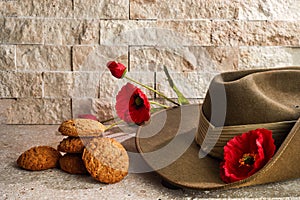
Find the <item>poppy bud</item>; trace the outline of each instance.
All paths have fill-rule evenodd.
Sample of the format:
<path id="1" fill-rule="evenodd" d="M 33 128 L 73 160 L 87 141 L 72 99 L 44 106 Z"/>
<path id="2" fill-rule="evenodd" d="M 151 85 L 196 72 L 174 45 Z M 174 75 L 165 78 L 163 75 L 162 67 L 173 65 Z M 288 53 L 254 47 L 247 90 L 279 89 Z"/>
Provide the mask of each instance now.
<path id="1" fill-rule="evenodd" d="M 119 79 L 124 78 L 122 77 L 126 74 L 127 70 L 125 66 L 121 63 L 118 63 L 114 61 L 111 61 L 107 63 L 107 67 L 108 67 L 110 71 L 113 76 Z"/>

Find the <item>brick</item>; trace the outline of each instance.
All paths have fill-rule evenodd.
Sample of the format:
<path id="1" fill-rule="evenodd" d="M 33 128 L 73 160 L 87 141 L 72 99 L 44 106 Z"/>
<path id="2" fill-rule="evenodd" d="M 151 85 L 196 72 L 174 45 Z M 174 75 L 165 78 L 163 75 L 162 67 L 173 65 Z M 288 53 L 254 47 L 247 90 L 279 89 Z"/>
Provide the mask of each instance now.
<path id="1" fill-rule="evenodd" d="M 72 98 L 72 112 L 73 118 L 78 118 L 78 115 L 85 114 L 95 114 L 92 111 L 92 98 Z"/>
<path id="2" fill-rule="evenodd" d="M 129 82 L 135 85 L 134 83 L 131 82 L 124 78 L 122 79 L 117 79 L 110 74 L 110 72 L 105 72 L 101 74 L 100 81 L 99 86 L 100 84 L 100 96 L 98 96 L 102 99 L 115 99 L 118 93 L 124 85 L 128 82 Z M 131 78 L 142 83 L 152 87 L 154 87 L 154 73 L 152 72 L 128 72 L 126 75 Z M 136 85 L 139 88 L 150 98 L 154 97 L 154 94 L 146 89 L 138 85 Z"/>
<path id="3" fill-rule="evenodd" d="M 130 18 L 133 19 L 233 19 L 237 18 L 239 5 L 239 0 L 214 0 L 210 1 L 204 0 L 194 0 L 182 1 L 172 0 L 166 1 L 144 0 L 130 0 Z"/>
<path id="4" fill-rule="evenodd" d="M 272 21 L 268 22 L 264 21 L 250 21 L 243 23 L 244 30 L 243 37 L 241 44 L 243 45 L 276 46 L 300 46 L 300 37 L 299 33 L 300 27 L 300 21 Z"/>
<path id="5" fill-rule="evenodd" d="M 298 48 L 294 47 L 296 48 L 291 48 L 288 50 L 289 52 L 292 56 L 292 64 L 290 65 L 299 66 L 300 66 L 300 50 L 299 46 Z"/>
<path id="6" fill-rule="evenodd" d="M 99 23 L 94 20 L 76 20 L 70 19 L 54 20 L 50 19 L 45 21 L 45 43 L 48 44 L 65 45 L 88 44 L 99 44 Z"/>
<path id="7" fill-rule="evenodd" d="M 40 73 L 36 73 L 12 72 L 0 71 L 0 98 L 18 98 L 25 97 L 23 98 L 33 97 L 37 98 L 42 97 L 42 77 Z"/>
<path id="8" fill-rule="evenodd" d="M 83 97 L 98 98 L 99 96 L 99 86 L 101 79 L 101 73 L 99 72 L 74 72 L 74 81 L 73 96 L 76 97 Z"/>
<path id="9" fill-rule="evenodd" d="M 32 19 L 10 18 L 0 18 L 0 43 L 9 44 L 39 44 L 43 43 L 43 24 L 41 20 L 37 19 Z"/>
<path id="10" fill-rule="evenodd" d="M 72 101 L 72 108 L 73 118 L 75 118 L 79 116 L 77 115 L 84 114 L 92 114 L 96 116 L 100 121 L 107 120 L 113 117 L 114 109 L 114 103 L 112 99 L 108 99 L 90 98 L 73 98 Z"/>
<path id="11" fill-rule="evenodd" d="M 75 16 L 78 18 L 86 18 L 105 19 L 128 19 L 129 17 L 129 0 L 113 0 L 115 1 L 107 0 L 75 0 L 74 3 L 74 8 Z"/>
<path id="12" fill-rule="evenodd" d="M 6 17 L 17 16 L 18 14 L 18 2 L 16 1 L 0 1 L 0 17 L 2 16 Z"/>
<path id="13" fill-rule="evenodd" d="M 276 1 L 268 0 L 254 0 L 252 1 L 240 1 L 240 6 L 239 19 L 246 20 L 298 20 L 300 17 L 300 12 L 299 14 L 300 6 L 300 1 L 298 0 L 274 0 Z"/>
<path id="14" fill-rule="evenodd" d="M 15 48 L 16 50 L 15 46 L 9 45 L 0 45 L 0 70 L 14 70 L 16 69 L 15 58 Z"/>
<path id="15" fill-rule="evenodd" d="M 125 75 L 141 83 L 153 88 L 155 87 L 155 80 L 154 76 L 155 76 L 154 72 L 137 71 L 135 72 L 129 72 Z M 129 82 L 141 89 L 147 96 L 149 98 L 154 98 L 154 93 L 151 91 L 141 86 L 130 81 L 126 81 Z"/>
<path id="16" fill-rule="evenodd" d="M 126 84 L 127 81 L 124 79 L 117 79 L 111 75 L 111 73 L 107 71 L 101 74 L 99 84 L 99 98 L 106 99 L 115 99 L 115 98 L 122 86 Z"/>
<path id="17" fill-rule="evenodd" d="M 155 31 L 155 21 L 132 21 L 110 20 L 100 21 L 100 31 L 101 33 L 100 44 L 110 46 L 120 45 L 124 46 L 138 44 L 145 44 L 143 45 L 149 44 L 149 45 L 158 43 L 155 41 L 157 38 Z"/>
<path id="18" fill-rule="evenodd" d="M 173 18 L 179 19 L 183 19 L 186 15 L 186 5 L 184 2 L 180 1 L 170 0 L 172 1 L 162 1 L 158 2 L 154 0 L 130 0 L 130 18 L 133 19 L 175 19 Z"/>
<path id="19" fill-rule="evenodd" d="M 172 78 L 176 86 L 182 93 L 186 98 L 204 98 L 204 97 L 206 93 L 210 82 L 215 75 L 215 74 L 210 73 L 196 72 L 174 73 L 171 72 L 170 75 Z M 160 91 L 170 98 L 177 98 L 176 94 L 171 88 L 164 73 L 161 72 L 157 72 L 156 79 L 156 87 L 158 91 Z"/>
<path id="20" fill-rule="evenodd" d="M 238 61 L 239 51 L 238 47 L 188 47 L 189 52 L 191 52 L 192 56 L 194 56 L 196 60 L 195 69 L 197 71 L 210 72 L 214 73 L 218 72 L 233 71 L 237 69 L 238 65 Z"/>
<path id="21" fill-rule="evenodd" d="M 100 121 L 102 121 L 107 120 L 112 118 L 116 115 L 115 110 L 115 102 L 110 99 L 104 99 L 99 98 L 95 99 L 92 99 L 92 112 L 95 113 L 95 114 Z"/>
<path id="22" fill-rule="evenodd" d="M 37 16 L 48 17 L 72 17 L 73 15 L 73 4 L 72 0 L 45 0 L 42 2 L 39 0 L 33 0 L 37 6 L 42 4 L 43 5 L 43 9 L 41 13 Z"/>
<path id="23" fill-rule="evenodd" d="M 147 71 L 151 72 L 156 71 L 163 71 L 163 66 L 166 66 L 169 70 L 182 71 L 189 71 L 194 70 L 194 67 L 190 61 L 185 55 L 187 49 L 180 48 L 158 47 L 130 47 L 130 70 L 138 72 L 139 71 Z"/>
<path id="24" fill-rule="evenodd" d="M 206 46 L 211 45 L 211 22 L 208 20 L 191 20 L 187 21 L 158 21 L 158 29 L 157 31 L 159 39 L 164 41 L 157 44 L 163 43 L 166 46 L 175 46 L 190 45 L 194 46 L 195 45 L 199 45 Z"/>
<path id="25" fill-rule="evenodd" d="M 68 97 L 81 98 L 98 98 L 99 96 L 100 85 L 102 81 L 102 75 L 99 71 L 98 73 L 94 72 L 45 72 L 44 75 L 44 93 L 46 98 L 64 98 Z M 114 84 L 114 82 L 109 82 L 105 81 L 106 85 L 105 86 L 105 92 L 110 95 L 111 91 L 109 90 Z"/>
<path id="26" fill-rule="evenodd" d="M 71 70 L 71 48 L 66 46 L 58 46 L 36 45 L 18 45 L 16 53 L 17 59 L 17 66 L 18 70 L 41 71 L 62 71 Z"/>
<path id="27" fill-rule="evenodd" d="M 6 124 L 7 122 L 7 114 L 8 110 L 11 106 L 14 102 L 15 103 L 16 100 L 14 99 L 0 99 L 0 124 Z"/>
<path id="28" fill-rule="evenodd" d="M 72 97 L 73 93 L 74 85 L 74 77 L 72 73 L 70 72 L 46 72 L 43 74 L 44 86 L 44 96 L 47 98 L 63 98 Z"/>
<path id="29" fill-rule="evenodd" d="M 242 27 L 243 31 L 239 40 L 239 44 L 241 45 L 248 46 L 253 46 L 262 45 L 264 44 L 266 40 L 267 22 L 261 21 L 250 21 L 246 22 L 242 22 L 240 23 L 240 27 Z"/>
<path id="30" fill-rule="evenodd" d="M 243 28 L 242 24 L 237 21 L 213 21 L 212 24 L 212 44 L 216 46 L 238 46 L 240 42 L 241 38 L 243 34 Z"/>
<path id="31" fill-rule="evenodd" d="M 300 46 L 300 35 L 299 37 L 300 21 L 214 21 L 212 27 L 212 41 L 213 45 L 220 46 L 284 46 Z"/>
<path id="32" fill-rule="evenodd" d="M 289 66 L 300 66 L 300 48 L 296 48 L 276 47 L 264 47 L 258 46 L 260 47 L 240 47 L 239 64 L 239 69 L 243 69 L 264 68 L 284 67 Z"/>
<path id="33" fill-rule="evenodd" d="M 0 16 L 8 16 L 29 17 L 71 17 L 73 16 L 72 7 L 72 1 L 70 0 L 42 0 L 44 1 L 36 0 L 29 0 L 23 1 L 13 0 L 11 1 L 0 1 Z"/>
<path id="34" fill-rule="evenodd" d="M 184 72 L 199 70 L 204 71 L 220 71 L 220 72 L 233 70 L 237 68 L 238 60 L 238 48 L 230 47 L 205 47 L 194 46 L 190 47 L 173 48 L 167 47 L 130 47 L 130 71 L 163 71 L 163 66 L 167 67 L 169 71 L 173 71 Z"/>
<path id="35" fill-rule="evenodd" d="M 70 99 L 38 99 L 27 98 L 23 99 L 18 99 L 13 102 L 7 110 L 6 115 L 8 124 L 59 124 L 63 121 L 71 118 L 71 103 Z"/>
<path id="36" fill-rule="evenodd" d="M 76 71 L 104 71 L 108 70 L 106 66 L 107 62 L 113 60 L 123 63 L 126 66 L 128 66 L 128 48 L 123 46 L 124 47 L 112 46 L 74 46 L 73 49 L 73 70 Z"/>
<path id="37" fill-rule="evenodd" d="M 167 46 L 174 46 L 176 47 L 184 45 L 210 45 L 211 26 L 211 22 L 207 20 L 187 21 L 138 21 L 134 20 L 128 21 L 106 20 L 108 21 L 101 21 L 100 26 L 101 34 L 100 43 L 106 45 L 144 45 Z"/>
<path id="38" fill-rule="evenodd" d="M 273 46 L 300 46 L 300 21 L 271 21 L 270 23 L 266 22 L 266 29 L 262 28 L 263 32 L 264 30 L 266 40 L 264 44 L 262 45 Z"/>
<path id="39" fill-rule="evenodd" d="M 42 0 L 44 1 L 36 0 L 28 0 L 24 1 L 19 1 L 19 16 L 34 17 L 71 17 L 72 15 L 72 1 L 70 0 L 59 0 L 61 1 L 55 0 Z"/>

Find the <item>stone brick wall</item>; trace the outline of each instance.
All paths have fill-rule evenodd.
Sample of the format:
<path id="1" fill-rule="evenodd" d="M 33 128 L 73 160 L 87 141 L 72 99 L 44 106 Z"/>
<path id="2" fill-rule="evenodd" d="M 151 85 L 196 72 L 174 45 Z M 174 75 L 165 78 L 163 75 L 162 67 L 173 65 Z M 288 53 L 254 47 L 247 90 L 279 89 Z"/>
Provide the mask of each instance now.
<path id="1" fill-rule="evenodd" d="M 268 68 L 300 65 L 300 0 L 183 0 L 55 0 L 0 0 L 0 123 L 15 124 L 59 124 L 63 120 L 76 116 L 81 113 L 93 113 L 104 119 L 114 114 L 114 98 L 119 89 L 126 81 L 114 79 L 107 70 L 105 65 L 108 60 L 116 60 L 125 64 L 129 70 L 129 75 L 164 92 L 170 97 L 175 98 L 175 94 L 169 88 L 163 70 L 163 65 L 167 66 L 177 86 L 194 103 L 202 100 L 212 77 L 220 72 L 255 68 Z M 154 94 L 148 93 L 149 98 L 157 98 Z"/>

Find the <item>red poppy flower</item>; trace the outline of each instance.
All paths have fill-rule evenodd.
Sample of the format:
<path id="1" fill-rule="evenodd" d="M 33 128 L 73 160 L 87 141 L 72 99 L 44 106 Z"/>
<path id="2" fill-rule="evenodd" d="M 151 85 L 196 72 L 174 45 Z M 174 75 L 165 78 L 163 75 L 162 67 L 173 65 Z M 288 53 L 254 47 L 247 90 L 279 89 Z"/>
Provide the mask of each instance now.
<path id="1" fill-rule="evenodd" d="M 123 86 L 116 97 L 116 106 L 115 106 L 117 114 L 120 118 L 126 122 L 131 123 L 133 122 L 139 125 L 150 119 L 150 104 L 147 97 L 140 89 L 129 83 L 128 83 L 124 86 Z"/>
<path id="2" fill-rule="evenodd" d="M 272 137 L 272 131 L 265 129 L 256 129 L 235 137 L 228 142 L 224 148 L 224 161 L 220 164 L 221 172 L 221 178 L 224 182 L 229 183 L 241 180 L 246 178 L 250 176 L 259 170 L 271 159 L 274 154 L 275 150 L 274 140 Z"/>
<path id="3" fill-rule="evenodd" d="M 123 77 L 127 71 L 126 67 L 121 63 L 118 63 L 114 61 L 111 61 L 107 63 L 107 67 L 108 67 L 110 71 L 113 76 L 119 79 L 123 78 Z"/>

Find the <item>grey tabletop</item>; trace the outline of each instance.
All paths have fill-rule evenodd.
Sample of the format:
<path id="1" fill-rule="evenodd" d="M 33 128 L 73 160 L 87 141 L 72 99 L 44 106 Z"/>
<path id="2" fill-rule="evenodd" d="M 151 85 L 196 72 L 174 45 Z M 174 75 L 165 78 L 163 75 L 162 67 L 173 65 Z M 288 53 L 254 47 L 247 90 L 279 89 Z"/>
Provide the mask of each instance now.
<path id="1" fill-rule="evenodd" d="M 36 171 L 34 172 L 23 170 L 17 167 L 16 160 L 20 154 L 31 147 L 41 145 L 47 145 L 55 147 L 62 140 L 63 136 L 57 134 L 58 125 L 0 125 L 0 167 L 1 171 L 0 176 L 0 199 L 186 199 L 209 198 L 290 198 L 300 198 L 300 179 L 291 180 L 283 182 L 243 188 L 227 190 L 202 191 L 187 189 L 171 189 L 162 185 L 160 177 L 153 172 L 143 173 L 131 173 L 119 183 L 111 184 L 103 184 L 96 181 L 87 175 L 72 175 L 64 172 L 59 169 L 53 169 L 42 171 Z"/>

